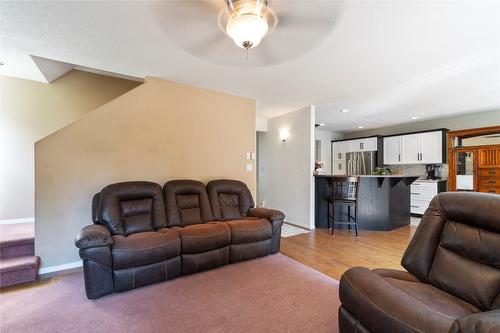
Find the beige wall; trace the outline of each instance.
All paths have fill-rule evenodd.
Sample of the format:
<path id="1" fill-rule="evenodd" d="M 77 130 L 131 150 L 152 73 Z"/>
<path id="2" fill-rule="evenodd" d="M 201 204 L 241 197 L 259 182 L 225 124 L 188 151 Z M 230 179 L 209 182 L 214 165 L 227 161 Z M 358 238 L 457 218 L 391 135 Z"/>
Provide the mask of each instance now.
<path id="1" fill-rule="evenodd" d="M 249 173 L 245 168 L 247 163 L 254 163 L 246 160 L 246 152 L 255 151 L 255 102 L 252 100 L 148 77 L 144 84 L 88 114 L 80 120 L 37 142 L 35 146 L 36 172 L 36 224 L 35 251 L 41 258 L 43 267 L 65 264 L 79 260 L 77 248 L 73 244 L 74 237 L 81 227 L 91 223 L 91 201 L 93 194 L 110 183 L 134 180 L 147 180 L 162 184 L 167 180 L 185 178 L 197 179 L 204 182 L 218 178 L 232 178 L 244 181 L 255 195 L 255 168 Z"/>
<path id="2" fill-rule="evenodd" d="M 284 212 L 288 222 L 308 228 L 314 228 L 313 213 L 313 177 L 314 155 L 314 119 L 315 115 L 314 107 L 306 107 L 299 110 L 268 119 L 268 132 L 258 132 L 259 140 L 258 154 L 259 164 L 258 193 L 258 202 L 260 206 L 264 200 L 266 207 L 278 209 Z M 284 128 L 289 128 L 289 138 L 284 142 L 280 140 L 279 131 Z"/>
<path id="3" fill-rule="evenodd" d="M 345 139 L 375 135 L 387 135 L 417 131 L 422 131 L 439 128 L 447 128 L 451 130 L 459 130 L 473 128 L 486 127 L 500 125 L 500 110 L 473 113 L 437 119 L 422 121 L 416 121 L 400 125 L 370 130 L 358 131 L 344 134 Z"/>
<path id="4" fill-rule="evenodd" d="M 81 117 L 86 113 L 139 85 L 140 82 L 132 81 L 74 70 L 50 84 L 8 77 L 0 75 L 0 141 L 2 158 L 0 164 L 0 220 L 5 220 L 34 217 L 34 142 Z"/>

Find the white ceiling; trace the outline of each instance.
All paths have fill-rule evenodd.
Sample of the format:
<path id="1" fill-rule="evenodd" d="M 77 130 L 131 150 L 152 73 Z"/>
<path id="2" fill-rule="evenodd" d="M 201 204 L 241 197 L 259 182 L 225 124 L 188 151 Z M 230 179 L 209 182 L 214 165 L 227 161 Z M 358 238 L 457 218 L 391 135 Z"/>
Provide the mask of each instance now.
<path id="1" fill-rule="evenodd" d="M 411 116 L 418 116 L 421 120 L 461 113 L 500 109 L 500 1 L 386 1 L 347 1 L 340 3 L 334 25 L 315 44 L 307 43 L 305 34 L 281 34 L 278 42 L 309 46 L 302 52 L 294 52 L 287 61 L 248 65 L 240 48 L 229 48 L 225 51 L 241 55 L 242 65 L 215 63 L 185 49 L 178 39 L 172 37 L 177 29 L 184 34 L 205 34 L 192 26 L 190 16 L 176 28 L 161 11 L 163 7 L 154 1 L 120 2 L 116 1 L 20 2 L 0 2 L 1 21 L 0 34 L 0 60 L 7 64 L 0 69 L 1 74 L 47 82 L 30 55 L 56 60 L 66 63 L 136 77 L 154 76 L 257 99 L 258 116 L 271 117 L 309 105 L 317 105 L 317 121 L 326 123 L 325 129 L 337 131 L 353 131 L 361 124 L 365 129 L 407 122 Z M 291 5 L 296 1 L 282 1 L 276 7 Z M 349 108 L 349 113 L 339 113 L 342 108 Z M 314 6 L 315 1 L 307 1 L 308 6 Z M 252 51 L 257 58 L 258 48 Z M 192 6 L 193 1 L 184 1 Z"/>

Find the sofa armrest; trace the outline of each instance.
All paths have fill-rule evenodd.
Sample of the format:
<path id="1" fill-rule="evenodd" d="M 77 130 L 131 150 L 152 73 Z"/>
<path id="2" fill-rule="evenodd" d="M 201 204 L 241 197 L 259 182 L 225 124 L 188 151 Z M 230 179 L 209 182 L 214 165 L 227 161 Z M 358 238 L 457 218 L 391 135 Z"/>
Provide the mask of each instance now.
<path id="1" fill-rule="evenodd" d="M 499 310 L 495 310 L 477 313 L 466 316 L 455 320 L 455 321 L 449 331 L 449 333 L 495 333 L 500 332 L 500 308 Z"/>
<path id="2" fill-rule="evenodd" d="M 254 208 L 249 210 L 248 216 L 251 217 L 264 218 L 270 221 L 270 222 L 279 221 L 283 221 L 285 217 L 284 213 L 278 210 L 265 208 Z"/>
<path id="3" fill-rule="evenodd" d="M 110 231 L 105 226 L 101 225 L 88 225 L 82 229 L 77 235 L 75 239 L 75 244 L 78 248 L 82 250 L 90 248 L 101 247 L 108 247 L 113 244 L 113 240 L 111 236 Z"/>

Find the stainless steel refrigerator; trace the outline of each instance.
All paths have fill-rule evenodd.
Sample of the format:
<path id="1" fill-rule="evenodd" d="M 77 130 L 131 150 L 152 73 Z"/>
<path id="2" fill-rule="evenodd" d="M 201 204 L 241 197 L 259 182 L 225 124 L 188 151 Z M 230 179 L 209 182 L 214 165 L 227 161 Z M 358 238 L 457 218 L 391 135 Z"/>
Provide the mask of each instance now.
<path id="1" fill-rule="evenodd" d="M 377 161 L 376 151 L 368 151 L 364 152 L 348 152 L 346 155 L 346 167 L 347 175 L 369 175 L 373 174 L 374 169 L 376 166 L 376 159 Z"/>

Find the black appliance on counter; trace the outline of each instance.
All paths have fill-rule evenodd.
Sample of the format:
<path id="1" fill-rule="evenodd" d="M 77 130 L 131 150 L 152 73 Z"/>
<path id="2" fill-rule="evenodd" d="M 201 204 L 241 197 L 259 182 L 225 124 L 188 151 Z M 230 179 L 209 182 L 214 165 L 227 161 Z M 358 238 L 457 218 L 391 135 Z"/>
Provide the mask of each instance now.
<path id="1" fill-rule="evenodd" d="M 441 178 L 437 175 L 438 171 L 437 168 L 435 164 L 428 164 L 424 167 L 426 167 L 426 171 L 427 177 L 426 179 L 435 180 L 437 180 Z"/>

